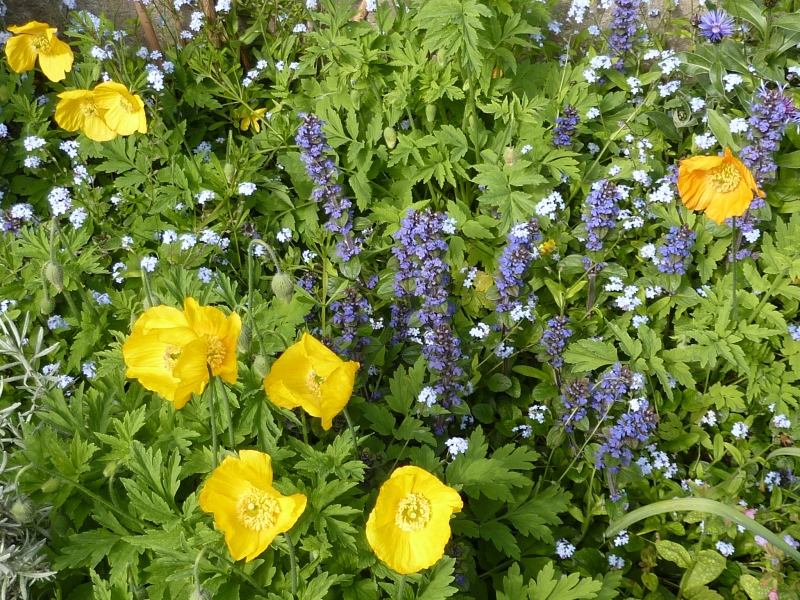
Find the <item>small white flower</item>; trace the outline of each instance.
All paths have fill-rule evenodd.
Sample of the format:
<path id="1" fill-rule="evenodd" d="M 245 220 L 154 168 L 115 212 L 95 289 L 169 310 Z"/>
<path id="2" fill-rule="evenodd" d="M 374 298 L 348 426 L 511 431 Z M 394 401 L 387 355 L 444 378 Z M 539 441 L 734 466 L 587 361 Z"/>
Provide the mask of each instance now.
<path id="1" fill-rule="evenodd" d="M 628 532 L 625 530 L 621 530 L 617 535 L 613 541 L 615 547 L 617 547 L 626 545 L 630 540 Z"/>
<path id="2" fill-rule="evenodd" d="M 277 240 L 282 243 L 286 243 L 291 241 L 293 233 L 291 229 L 287 228 L 282 228 L 276 235 Z"/>
<path id="3" fill-rule="evenodd" d="M 475 338 L 480 339 L 484 339 L 490 334 L 490 329 L 488 325 L 484 323 L 479 323 L 469 331 L 470 335 Z"/>
<path id="4" fill-rule="evenodd" d="M 430 409 L 437 401 L 437 395 L 434 389 L 430 387 L 423 388 L 418 397 L 418 401 L 425 404 Z"/>
<path id="5" fill-rule="evenodd" d="M 87 211 L 83 207 L 79 207 L 72 211 L 69 217 L 69 221 L 75 229 L 79 229 L 82 225 L 88 216 Z"/>
<path id="6" fill-rule="evenodd" d="M 563 560 L 570 558 L 574 553 L 576 549 L 575 546 L 570 543 L 565 539 L 561 539 L 556 542 L 555 550 L 558 556 Z"/>
<path id="7" fill-rule="evenodd" d="M 245 196 L 251 196 L 255 192 L 257 188 L 255 184 L 251 182 L 243 182 L 238 185 L 238 194 Z"/>
<path id="8" fill-rule="evenodd" d="M 705 99 L 698 97 L 694 97 L 690 99 L 690 105 L 692 112 L 698 112 L 704 109 L 706 105 Z"/>
<path id="9" fill-rule="evenodd" d="M 150 273 L 154 271 L 158 262 L 157 257 L 153 256 L 146 256 L 140 260 L 140 265 L 145 271 Z"/>
<path id="10" fill-rule="evenodd" d="M 746 133 L 749 129 L 749 124 L 746 119 L 742 118 L 735 118 L 731 120 L 729 127 L 732 134 L 733 133 Z"/>
<path id="11" fill-rule="evenodd" d="M 746 438 L 748 434 L 749 430 L 749 426 L 740 421 L 735 423 L 732 427 L 731 432 L 734 438 L 741 440 Z"/>
<path id="12" fill-rule="evenodd" d="M 455 234 L 456 230 L 456 223 L 457 223 L 455 219 L 451 217 L 448 217 L 442 222 L 441 229 L 445 234 L 451 235 Z"/>
<path id="13" fill-rule="evenodd" d="M 200 267 L 198 270 L 198 277 L 202 282 L 206 284 L 210 283 L 213 277 L 214 273 L 210 268 L 204 267 Z"/>
<path id="14" fill-rule="evenodd" d="M 791 427 L 791 421 L 787 418 L 785 414 L 779 414 L 774 416 L 772 421 L 774 426 L 778 428 L 785 428 L 787 429 Z"/>
<path id="15" fill-rule="evenodd" d="M 464 454 L 468 449 L 469 443 L 467 439 L 458 437 L 454 437 L 449 439 L 445 442 L 450 456 L 454 458 L 460 454 Z"/>

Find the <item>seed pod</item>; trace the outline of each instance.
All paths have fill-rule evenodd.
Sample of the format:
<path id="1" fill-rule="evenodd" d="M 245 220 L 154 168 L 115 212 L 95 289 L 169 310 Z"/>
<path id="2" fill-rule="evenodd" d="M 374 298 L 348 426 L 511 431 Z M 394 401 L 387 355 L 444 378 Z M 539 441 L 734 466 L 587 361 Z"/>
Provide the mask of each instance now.
<path id="1" fill-rule="evenodd" d="M 272 290 L 275 295 L 284 302 L 288 304 L 292 300 L 294 288 L 294 280 L 292 276 L 282 271 L 274 276 L 271 283 Z"/>
<path id="2" fill-rule="evenodd" d="M 242 325 L 239 337 L 237 341 L 237 349 L 239 353 L 243 355 L 247 355 L 250 350 L 252 339 L 252 333 L 250 325 L 247 323 L 242 323 Z"/>
<path id="3" fill-rule="evenodd" d="M 64 290 L 63 279 L 63 269 L 59 263 L 48 262 L 45 267 L 45 276 L 48 281 L 60 292 Z"/>
<path id="4" fill-rule="evenodd" d="M 384 137 L 386 144 L 389 149 L 393 149 L 396 145 L 397 141 L 397 135 L 395 129 L 392 127 L 386 127 L 384 130 Z"/>
<path id="5" fill-rule="evenodd" d="M 32 502 L 27 499 L 18 499 L 13 504 L 11 508 L 11 513 L 20 523 L 25 524 L 32 522 L 35 514 L 35 508 Z"/>
<path id="6" fill-rule="evenodd" d="M 426 108 L 426 118 L 429 123 L 434 123 L 437 112 L 437 109 L 435 105 L 429 104 Z"/>

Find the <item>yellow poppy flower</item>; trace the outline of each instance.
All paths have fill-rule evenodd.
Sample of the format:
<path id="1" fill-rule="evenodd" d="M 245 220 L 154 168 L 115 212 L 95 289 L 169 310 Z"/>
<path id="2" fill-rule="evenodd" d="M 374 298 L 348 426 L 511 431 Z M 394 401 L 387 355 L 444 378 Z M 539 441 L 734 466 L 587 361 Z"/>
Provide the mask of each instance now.
<path id="1" fill-rule="evenodd" d="M 118 134 L 125 136 L 137 131 L 143 134 L 148 132 L 144 104 L 140 96 L 132 94 L 124 85 L 114 82 L 104 82 L 94 87 L 94 99 L 97 106 L 106 111 L 105 120 L 109 127 Z"/>
<path id="2" fill-rule="evenodd" d="M 94 92 L 87 90 L 73 90 L 63 92 L 57 96 L 61 99 L 55 109 L 55 121 L 63 129 L 71 132 L 80 129 L 90 139 L 97 141 L 108 141 L 115 138 L 117 134 L 109 128 L 104 119 L 105 111 L 98 108 L 94 100 Z"/>
<path id="3" fill-rule="evenodd" d="M 38 58 L 40 67 L 45 76 L 51 81 L 62 81 L 66 76 L 66 72 L 71 70 L 74 58 L 73 53 L 69 45 L 55 37 L 56 28 L 51 28 L 48 24 L 32 21 L 22 26 L 12 26 L 7 29 L 16 35 L 6 42 L 5 50 L 9 65 L 14 72 L 21 73 L 33 69 Z"/>
<path id="4" fill-rule="evenodd" d="M 243 558 L 248 562 L 260 555 L 272 542 L 276 536 L 289 530 L 305 510 L 307 499 L 303 494 L 284 496 L 272 487 L 273 475 L 270 455 L 252 450 L 241 450 L 239 459 L 228 455 L 207 480 L 199 497 L 200 508 L 207 513 L 213 513 L 216 526 L 224 532 L 225 540 L 231 555 L 237 561 Z"/>
<path id="5" fill-rule="evenodd" d="M 755 194 L 762 198 L 766 196 L 758 187 L 751 173 L 740 160 L 732 156 L 730 149 L 726 147 L 724 156 L 696 156 L 680 161 L 677 187 L 683 203 L 687 208 L 697 211 L 704 210 L 707 217 L 720 224 L 727 218 L 741 216 L 750 205 Z"/>
<path id="6" fill-rule="evenodd" d="M 199 305 L 193 298 L 186 298 L 183 313 L 175 308 L 159 306 L 148 309 L 134 324 L 133 332 L 122 348 L 124 360 L 128 368 L 125 376 L 138 380 L 147 389 L 158 393 L 168 400 L 174 402 L 176 410 L 183 408 L 193 393 L 202 394 L 209 380 L 209 366 L 213 375 L 217 375 L 229 383 L 234 384 L 238 376 L 236 347 L 241 327 L 241 319 L 237 313 L 232 313 L 227 317 L 217 308 Z"/>
<path id="7" fill-rule="evenodd" d="M 323 429 L 328 430 L 332 425 L 332 420 L 346 405 L 352 393 L 356 372 L 361 365 L 353 361 L 345 362 L 323 344 L 305 332 L 301 340 L 287 349 L 272 366 L 271 371 L 265 376 L 263 383 L 269 399 L 277 406 L 292 409 L 300 406 L 313 417 L 321 417 Z"/>
<path id="8" fill-rule="evenodd" d="M 366 527 L 367 539 L 376 556 L 396 572 L 403 575 L 414 573 L 432 566 L 443 556 L 445 547 L 451 536 L 450 516 L 461 511 L 463 503 L 458 492 L 442 483 L 437 477 L 418 467 L 406 466 L 394 471 L 389 479 L 381 487 L 375 507 L 369 517 Z"/>
<path id="9" fill-rule="evenodd" d="M 240 119 L 240 129 L 243 131 L 247 131 L 252 126 L 256 133 L 259 133 L 261 128 L 261 120 L 264 116 L 266 112 L 266 108 L 256 109 L 251 109 L 248 107 L 237 111 L 236 114 L 236 118 Z"/>

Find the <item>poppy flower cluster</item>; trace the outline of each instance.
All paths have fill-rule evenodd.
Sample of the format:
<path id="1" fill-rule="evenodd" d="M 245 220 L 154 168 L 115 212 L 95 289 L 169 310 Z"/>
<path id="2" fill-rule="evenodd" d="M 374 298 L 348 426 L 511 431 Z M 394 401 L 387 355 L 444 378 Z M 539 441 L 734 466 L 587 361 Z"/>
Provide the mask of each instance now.
<path id="1" fill-rule="evenodd" d="M 71 90 L 63 92 L 58 95 L 60 99 L 55 111 L 55 122 L 63 129 L 70 132 L 80 130 L 89 138 L 96 141 L 109 141 L 119 135 L 126 136 L 136 132 L 147 133 L 147 124 L 143 101 L 139 95 L 131 93 L 124 85 L 114 82 L 99 83 L 93 90 Z"/>
<path id="2" fill-rule="evenodd" d="M 227 316 L 217 308 L 199 305 L 193 298 L 186 298 L 183 311 L 165 306 L 151 307 L 135 322 L 132 333 L 122 348 L 127 370 L 126 377 L 137 379 L 146 389 L 157 392 L 179 409 L 186 405 L 193 393 L 201 395 L 213 374 L 234 385 L 238 376 L 236 345 L 241 329 L 241 318 L 234 312 Z M 449 519 L 463 508 L 463 503 L 457 491 L 443 484 L 437 477 L 418 467 L 408 466 L 396 469 L 381 488 L 366 526 L 367 539 L 377 557 L 402 576 L 433 566 L 442 556 L 451 535 Z M 236 560 L 252 561 L 271 544 L 277 535 L 288 532 L 304 512 L 307 502 L 305 494 L 284 495 L 273 486 L 273 472 L 270 455 L 245 448 L 235 456 L 227 456 L 207 480 L 199 497 L 200 509 L 212 514 L 216 525 L 223 533 L 231 555 Z M 321 418 L 323 430 L 330 429 L 334 417 L 344 409 L 352 394 L 359 363 L 343 360 L 314 337 L 304 333 L 301 340 L 288 348 L 275 362 L 263 381 L 268 398 L 277 406 L 289 409 L 300 407 L 312 416 Z"/>

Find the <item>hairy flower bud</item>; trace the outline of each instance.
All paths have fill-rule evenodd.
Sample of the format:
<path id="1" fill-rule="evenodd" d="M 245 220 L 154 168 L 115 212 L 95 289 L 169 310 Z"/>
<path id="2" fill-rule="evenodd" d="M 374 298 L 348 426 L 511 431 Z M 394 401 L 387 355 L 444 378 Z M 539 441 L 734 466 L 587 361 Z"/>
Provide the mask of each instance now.
<path id="1" fill-rule="evenodd" d="M 506 147 L 503 153 L 503 159 L 507 165 L 513 167 L 517 161 L 517 157 L 515 149 L 512 146 Z"/>
<path id="2" fill-rule="evenodd" d="M 395 129 L 392 127 L 386 127 L 384 130 L 384 137 L 386 144 L 389 149 L 393 149 L 396 145 L 397 141 L 397 135 Z"/>
<path id="3" fill-rule="evenodd" d="M 155 293 L 151 293 L 149 297 L 146 293 L 143 301 L 143 305 L 146 310 L 158 306 L 162 304 L 160 297 Z"/>
<path id="4" fill-rule="evenodd" d="M 235 172 L 236 170 L 234 165 L 230 163 L 226 163 L 223 168 L 224 175 L 229 184 L 233 183 L 235 176 Z"/>
<path id="5" fill-rule="evenodd" d="M 63 269 L 59 263 L 48 262 L 45 267 L 44 273 L 47 280 L 60 292 L 64 290 L 63 279 Z"/>
<path id="6" fill-rule="evenodd" d="M 272 280 L 271 287 L 273 292 L 279 299 L 288 304 L 292 300 L 294 287 L 294 280 L 292 276 L 285 272 L 281 271 L 274 276 Z"/>
<path id="7" fill-rule="evenodd" d="M 248 323 L 242 323 L 242 327 L 240 333 L 237 343 L 237 349 L 240 354 L 245 355 L 249 353 L 251 345 L 252 339 L 252 333 L 251 328 Z"/>
<path id="8" fill-rule="evenodd" d="M 40 301 L 40 310 L 41 314 L 46 316 L 51 314 L 55 308 L 55 302 L 49 295 L 45 295 Z"/>
<path id="9" fill-rule="evenodd" d="M 42 484 L 41 489 L 45 494 L 52 494 L 58 491 L 61 486 L 61 482 L 56 478 L 49 478 L 46 482 Z"/>
<path id="10" fill-rule="evenodd" d="M 118 465 L 118 461 L 112 461 L 107 463 L 103 470 L 104 477 L 108 478 L 112 477 L 115 473 L 117 469 Z"/>
<path id="11" fill-rule="evenodd" d="M 437 113 L 437 109 L 435 105 L 431 104 L 426 106 L 426 118 L 429 123 L 433 123 L 435 119 Z"/>
<path id="12" fill-rule="evenodd" d="M 20 523 L 25 524 L 32 522 L 35 514 L 35 508 L 32 502 L 27 499 L 18 499 L 13 504 L 11 508 L 11 513 Z"/>
<path id="13" fill-rule="evenodd" d="M 212 596 L 210 592 L 204 588 L 200 587 L 201 588 L 196 588 L 190 596 L 190 600 L 211 600 Z"/>

